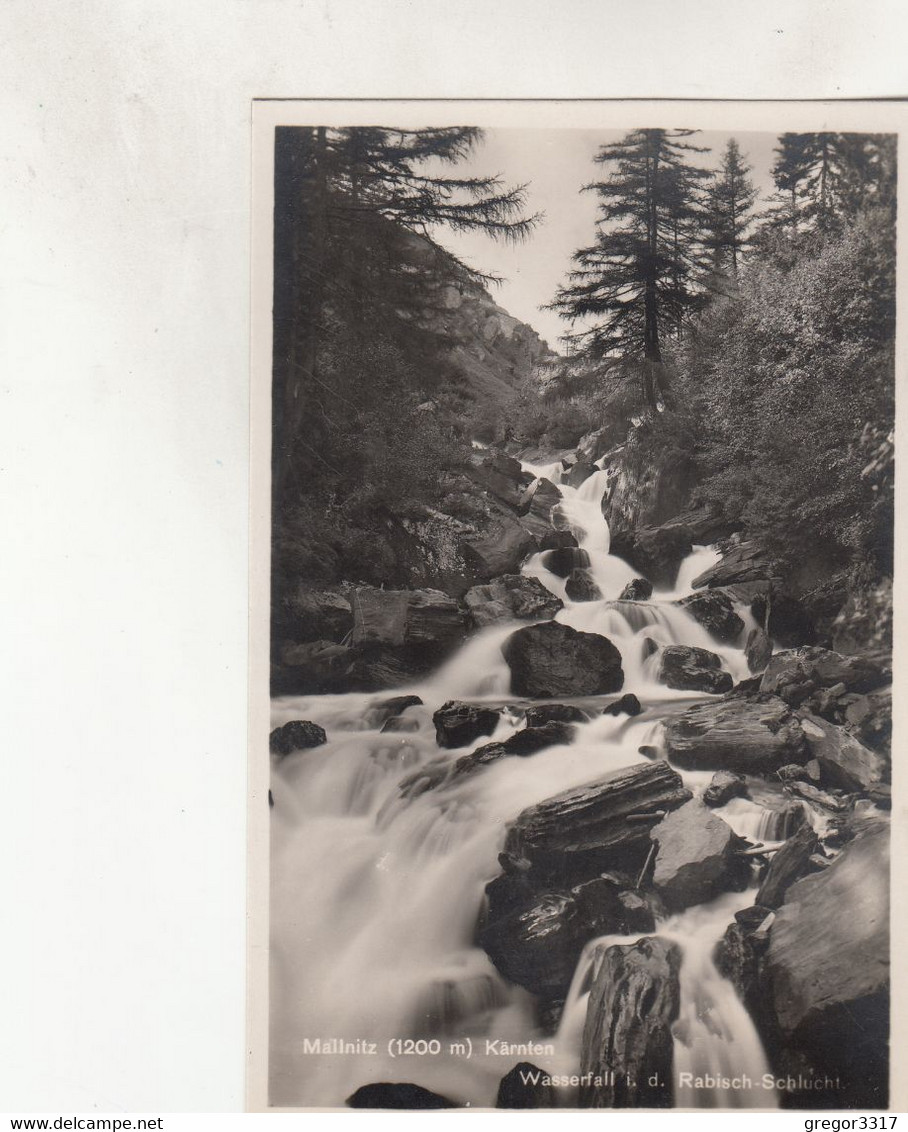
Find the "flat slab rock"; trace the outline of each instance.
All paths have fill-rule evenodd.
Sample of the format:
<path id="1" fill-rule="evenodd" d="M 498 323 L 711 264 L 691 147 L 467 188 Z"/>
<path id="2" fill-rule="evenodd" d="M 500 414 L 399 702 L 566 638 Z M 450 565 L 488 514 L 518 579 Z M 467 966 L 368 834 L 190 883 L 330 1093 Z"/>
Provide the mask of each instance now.
<path id="1" fill-rule="evenodd" d="M 695 904 L 704 903 L 724 891 L 742 887 L 747 878 L 748 868 L 735 853 L 742 843 L 728 823 L 708 809 L 700 799 L 693 799 L 667 815 L 649 834 L 657 847 L 652 884 L 670 910 L 678 911 Z"/>
<path id="2" fill-rule="evenodd" d="M 776 696 L 752 695 L 728 695 L 721 699 L 695 706 L 665 722 L 666 753 L 671 762 L 685 769 L 729 770 L 740 773 L 768 773 L 788 764 L 803 764 L 809 756 L 806 739 L 799 721 L 788 706 Z"/>
<path id="3" fill-rule="evenodd" d="M 628 820 L 642 814 L 654 815 L 677 808 L 693 796 L 684 786 L 680 775 L 664 761 L 653 761 L 622 768 L 594 782 L 567 791 L 522 811 L 508 832 L 504 851 L 515 859 L 525 861 L 528 867 L 572 884 L 596 875 L 604 869 L 623 863 L 639 868 L 650 849 L 649 832 L 659 817 L 650 820 Z"/>

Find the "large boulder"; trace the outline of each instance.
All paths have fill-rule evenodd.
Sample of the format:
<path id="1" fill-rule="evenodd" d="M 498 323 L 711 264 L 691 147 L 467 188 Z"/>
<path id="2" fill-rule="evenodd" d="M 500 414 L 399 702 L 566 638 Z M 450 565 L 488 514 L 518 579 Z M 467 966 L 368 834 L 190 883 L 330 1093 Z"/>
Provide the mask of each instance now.
<path id="1" fill-rule="evenodd" d="M 492 517 L 486 529 L 464 538 L 460 544 L 460 552 L 478 580 L 488 580 L 501 575 L 518 573 L 523 561 L 538 548 L 536 538 L 517 518 L 503 512 Z"/>
<path id="2" fill-rule="evenodd" d="M 342 641 L 353 627 L 353 614 L 349 600 L 340 593 L 328 591 L 314 591 L 303 585 L 297 585 L 281 596 L 276 613 L 283 634 L 298 643 L 322 640 L 337 643 Z"/>
<path id="3" fill-rule="evenodd" d="M 691 551 L 693 543 L 686 528 L 656 527 L 639 529 L 633 532 L 620 532 L 612 541 L 611 552 L 629 563 L 655 585 L 668 587 L 674 583 L 680 564 Z"/>
<path id="4" fill-rule="evenodd" d="M 813 644 L 817 637 L 816 628 L 808 611 L 799 599 L 774 587 L 769 592 L 755 596 L 751 604 L 751 611 L 758 624 L 762 625 L 772 639 L 782 646 L 788 648 Z"/>
<path id="5" fill-rule="evenodd" d="M 727 823 L 708 809 L 700 799 L 693 799 L 669 814 L 651 830 L 650 837 L 657 847 L 652 884 L 670 910 L 679 911 L 691 905 L 706 902 L 723 891 L 740 887 L 747 881 L 748 867 L 737 852 L 742 842 Z"/>
<path id="6" fill-rule="evenodd" d="M 737 540 L 726 545 L 720 562 L 705 571 L 692 581 L 693 588 L 726 586 L 744 582 L 769 581 L 775 576 L 775 569 L 770 559 L 758 545 L 752 542 Z"/>
<path id="7" fill-rule="evenodd" d="M 722 668 L 721 658 L 711 651 L 696 647 L 683 645 L 673 645 L 663 648 L 660 658 L 658 678 L 666 686 L 677 690 L 698 691 L 717 694 L 731 691 L 733 684 L 732 676 Z"/>
<path id="8" fill-rule="evenodd" d="M 467 746 L 482 736 L 491 736 L 497 726 L 501 715 L 500 709 L 495 709 L 480 705 L 454 700 L 445 702 L 432 716 L 436 731 L 436 740 L 439 746 L 445 748 L 457 748 Z"/>
<path id="9" fill-rule="evenodd" d="M 349 647 L 325 640 L 317 640 L 300 644 L 288 643 L 280 648 L 280 664 L 272 665 L 271 680 L 272 695 L 295 694 L 316 694 L 349 690 L 349 678 L 356 654 Z"/>
<path id="10" fill-rule="evenodd" d="M 562 600 L 550 592 L 538 579 L 515 574 L 496 578 L 487 584 L 472 587 L 464 596 L 470 619 L 477 629 L 512 620 L 542 620 L 552 618 L 563 606 Z"/>
<path id="11" fill-rule="evenodd" d="M 719 590 L 698 591 L 673 603 L 685 611 L 719 640 L 725 643 L 732 643 L 737 640 L 744 628 L 744 622 L 735 612 L 733 603 L 727 594 Z"/>
<path id="12" fill-rule="evenodd" d="M 890 677 L 882 666 L 869 658 L 845 655 L 815 646 L 808 646 L 775 654 L 768 663 L 761 682 L 761 690 L 778 696 L 794 707 L 800 706 L 822 689 L 829 689 L 841 684 L 845 693 L 867 693 L 887 683 Z"/>
<path id="13" fill-rule="evenodd" d="M 566 579 L 577 569 L 585 569 L 590 566 L 589 552 L 577 547 L 564 546 L 547 552 L 543 555 L 542 562 L 543 566 L 558 577 Z"/>
<path id="14" fill-rule="evenodd" d="M 610 640 L 597 634 L 585 633 L 553 621 L 518 629 L 505 643 L 502 651 L 511 673 L 511 690 L 516 695 L 541 698 L 594 695 L 620 691 L 624 681 L 620 653 Z"/>
<path id="15" fill-rule="evenodd" d="M 528 1062 L 523 1061 L 514 1066 L 500 1081 L 495 1104 L 495 1109 L 543 1109 L 557 1107 L 556 1090 L 551 1084 L 543 1083 L 550 1077 L 549 1073 Z"/>
<path id="16" fill-rule="evenodd" d="M 525 488 L 523 471 L 519 462 L 502 451 L 495 449 L 488 449 L 472 453 L 468 461 L 467 475 L 482 489 L 516 511 Z"/>
<path id="17" fill-rule="evenodd" d="M 641 868 L 650 849 L 649 830 L 670 810 L 675 809 L 691 798 L 679 774 L 664 761 L 658 760 L 621 768 L 594 782 L 561 793 L 523 811 L 509 829 L 505 844 L 505 854 L 519 868 L 530 869 L 545 876 L 557 878 L 568 887 L 614 867 Z"/>
<path id="18" fill-rule="evenodd" d="M 821 718 L 808 712 L 800 711 L 798 715 L 812 756 L 819 763 L 821 784 L 825 787 L 850 791 L 864 791 L 889 778 L 889 761 L 882 755 L 866 747 L 849 733 Z"/>
<path id="19" fill-rule="evenodd" d="M 871 827 L 852 840 L 829 867 L 790 886 L 773 923 L 762 973 L 763 991 L 770 999 L 782 1043 L 804 1053 L 817 1068 L 842 1080 L 837 1093 L 838 1106 L 879 1108 L 887 1105 L 889 1018 L 889 825 Z"/>
<path id="20" fill-rule="evenodd" d="M 578 602 L 598 601 L 602 599 L 603 595 L 588 569 L 576 568 L 571 571 L 565 583 L 565 593 L 570 600 Z"/>
<path id="21" fill-rule="evenodd" d="M 596 972 L 590 994 L 582 1042 L 581 1075 L 591 1075 L 592 1081 L 581 1084 L 580 1105 L 585 1108 L 671 1108 L 674 1041 L 671 1028 L 679 1013 L 681 952 L 678 945 L 657 936 L 642 939 L 632 945 L 601 947 L 595 956 Z"/>
<path id="22" fill-rule="evenodd" d="M 269 748 L 271 753 L 284 756 L 297 750 L 310 749 L 325 744 L 327 740 L 326 732 L 322 727 L 310 721 L 293 720 L 272 731 L 269 738 Z"/>
<path id="23" fill-rule="evenodd" d="M 544 537 L 553 529 L 553 510 L 561 503 L 561 493 L 554 483 L 544 478 L 534 481 L 522 494 L 518 508 L 523 526 L 537 539 Z"/>
<path id="24" fill-rule="evenodd" d="M 704 804 L 714 807 L 723 806 L 733 798 L 745 796 L 747 792 L 747 783 L 743 775 L 724 770 L 720 770 L 715 773 L 702 795 Z"/>
<path id="25" fill-rule="evenodd" d="M 654 920 L 651 911 L 644 905 L 636 909 L 621 897 L 627 895 L 618 879 L 607 875 L 594 878 L 568 889 L 539 890 L 533 887 L 531 878 L 512 873 L 499 876 L 486 887 L 486 907 L 480 926 L 479 941 L 500 973 L 510 981 L 549 1001 L 563 999 L 569 988 L 583 948 L 588 941 L 605 934 L 653 930 Z"/>
<path id="26" fill-rule="evenodd" d="M 773 654 L 773 641 L 762 628 L 756 628 L 751 630 L 747 637 L 744 652 L 751 673 L 758 674 L 764 671 Z"/>
<path id="27" fill-rule="evenodd" d="M 355 1109 L 423 1110 L 448 1109 L 459 1107 L 456 1103 L 419 1085 L 402 1082 L 382 1082 L 360 1086 L 344 1103 L 349 1107 Z"/>
<path id="28" fill-rule="evenodd" d="M 585 458 L 579 458 L 562 477 L 562 482 L 577 489 L 581 484 L 598 470 L 593 464 Z"/>
<path id="29" fill-rule="evenodd" d="M 431 648 L 441 654 L 449 652 L 463 640 L 466 627 L 463 611 L 455 599 L 437 590 L 383 590 L 370 587 L 359 587 L 353 592 L 352 601 L 354 620 L 351 642 L 353 646 L 379 646 L 395 648 L 407 646 Z"/>
<path id="30" fill-rule="evenodd" d="M 528 727 L 516 732 L 506 740 L 499 743 L 487 744 L 460 758 L 455 764 L 453 773 L 455 777 L 462 777 L 501 758 L 511 756 L 526 757 L 551 746 L 570 743 L 573 733 L 573 727 L 568 723 L 553 720 L 537 727 Z"/>
<path id="31" fill-rule="evenodd" d="M 769 773 L 789 764 L 803 764 L 809 756 L 806 738 L 797 718 L 783 701 L 772 695 L 730 695 L 720 700 L 699 704 L 665 721 L 666 752 L 671 761 L 682 768 L 709 770 L 727 769 L 740 773 Z"/>

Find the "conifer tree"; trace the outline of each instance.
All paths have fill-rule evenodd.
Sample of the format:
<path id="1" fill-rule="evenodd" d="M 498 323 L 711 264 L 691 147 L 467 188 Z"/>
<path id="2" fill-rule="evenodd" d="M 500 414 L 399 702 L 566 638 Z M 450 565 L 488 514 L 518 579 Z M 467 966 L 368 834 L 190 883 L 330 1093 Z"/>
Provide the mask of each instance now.
<path id="1" fill-rule="evenodd" d="M 686 319 L 701 305 L 702 295 L 696 281 L 702 265 L 698 244 L 702 219 L 698 189 L 708 172 L 688 164 L 688 155 L 705 151 L 687 142 L 691 130 L 639 129 L 628 134 L 619 142 L 603 145 L 594 160 L 612 170 L 609 177 L 584 187 L 599 196 L 600 210 L 595 243 L 574 253 L 575 268 L 550 305 L 577 328 L 564 337 L 572 353 L 608 369 L 619 366 L 640 376 L 644 405 L 653 412 L 670 397 L 661 348 L 667 335 L 679 334 Z"/>
<path id="2" fill-rule="evenodd" d="M 736 279 L 742 254 L 749 241 L 747 236 L 753 217 L 753 210 L 757 192 L 749 176 L 752 168 L 741 153 L 736 139 L 730 138 L 727 144 L 721 166 L 708 185 L 705 222 L 706 232 L 704 243 L 711 256 L 711 272 L 716 285 L 724 278 Z"/>

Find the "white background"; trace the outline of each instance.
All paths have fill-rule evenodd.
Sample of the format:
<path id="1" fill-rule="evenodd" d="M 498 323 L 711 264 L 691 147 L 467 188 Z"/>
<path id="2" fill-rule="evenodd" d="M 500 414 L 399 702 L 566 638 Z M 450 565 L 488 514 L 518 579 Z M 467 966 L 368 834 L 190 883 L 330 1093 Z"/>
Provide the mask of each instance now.
<path id="1" fill-rule="evenodd" d="M 56 0 L 4 0 L 0 21 L 3 110 L 0 149 L 0 496 L 3 508 L 2 710 L 0 1008 L 0 1112 L 230 1111 L 243 1107 L 244 1038 L 250 101 L 254 97 L 859 97 L 908 94 L 903 4 L 787 1 L 754 5 L 734 2 L 461 0 L 443 5 L 427 0 Z"/>

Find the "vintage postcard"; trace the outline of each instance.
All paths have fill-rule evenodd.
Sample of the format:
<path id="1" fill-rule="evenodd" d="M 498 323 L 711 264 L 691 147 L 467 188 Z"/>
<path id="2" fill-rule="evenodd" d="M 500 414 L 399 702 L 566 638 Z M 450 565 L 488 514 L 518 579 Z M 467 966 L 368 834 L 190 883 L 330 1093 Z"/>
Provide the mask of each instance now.
<path id="1" fill-rule="evenodd" d="M 895 1109 L 900 1022 L 890 1003 L 890 848 L 905 844 L 892 784 L 897 225 L 903 106 L 871 103 L 263 102 L 254 104 L 252 637 L 250 759 L 250 1107 L 254 1109 Z"/>

